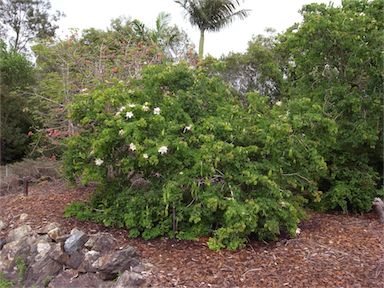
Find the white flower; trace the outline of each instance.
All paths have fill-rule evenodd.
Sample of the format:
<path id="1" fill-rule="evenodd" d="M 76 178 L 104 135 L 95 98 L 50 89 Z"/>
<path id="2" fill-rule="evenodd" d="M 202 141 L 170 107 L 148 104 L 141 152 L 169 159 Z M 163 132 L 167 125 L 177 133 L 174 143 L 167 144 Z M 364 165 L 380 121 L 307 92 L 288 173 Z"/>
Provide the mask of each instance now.
<path id="1" fill-rule="evenodd" d="M 87 88 L 83 88 L 82 90 L 81 88 L 81 92 L 83 92 L 83 93 L 88 91 L 88 89 Z"/>
<path id="2" fill-rule="evenodd" d="M 133 108 L 137 106 L 134 104 L 129 104 L 128 107 Z"/>
<path id="3" fill-rule="evenodd" d="M 277 106 L 281 106 L 282 105 L 282 101 L 278 101 L 274 104 Z"/>
<path id="4" fill-rule="evenodd" d="M 296 65 L 295 61 L 291 60 L 289 60 L 288 63 L 291 67 L 295 68 L 296 66 Z"/>
<path id="5" fill-rule="evenodd" d="M 148 154 L 144 153 L 146 154 L 143 154 L 143 158 L 146 159 L 150 158 L 149 157 Z"/>
<path id="6" fill-rule="evenodd" d="M 282 207 L 286 207 L 287 205 L 287 203 L 283 201 L 280 202 L 280 203 Z"/>
<path id="7" fill-rule="evenodd" d="M 120 131 L 119 129 L 119 135 L 122 136 L 123 136 L 125 132 L 124 131 L 122 128 Z"/>
<path id="8" fill-rule="evenodd" d="M 129 119 L 133 117 L 135 115 L 133 113 L 129 111 L 130 112 L 126 112 L 126 118 Z"/>
<path id="9" fill-rule="evenodd" d="M 116 112 L 115 116 L 118 116 L 122 113 L 119 111 L 117 112 Z"/>
<path id="10" fill-rule="evenodd" d="M 185 126 L 183 130 L 184 133 L 191 130 L 192 129 L 192 125 L 187 125 L 189 126 Z"/>
<path id="11" fill-rule="evenodd" d="M 150 108 L 148 106 L 144 105 L 143 104 L 142 109 L 145 113 L 146 112 L 150 110 Z"/>
<path id="12" fill-rule="evenodd" d="M 153 111 L 154 114 L 156 115 L 160 115 L 160 108 L 159 107 L 155 107 Z"/>
<path id="13" fill-rule="evenodd" d="M 95 164 L 98 166 L 102 165 L 104 162 L 102 159 L 98 158 L 95 160 Z"/>
<path id="14" fill-rule="evenodd" d="M 301 233 L 301 229 L 299 228 L 297 228 L 296 231 L 296 235 L 299 235 Z"/>
<path id="15" fill-rule="evenodd" d="M 129 147 L 131 151 L 135 151 L 136 150 L 136 146 L 132 143 L 130 143 Z"/>
<path id="16" fill-rule="evenodd" d="M 124 110 L 125 110 L 125 108 L 127 107 L 124 106 L 120 107 L 118 111 L 121 112 Z"/>
<path id="17" fill-rule="evenodd" d="M 161 146 L 158 150 L 159 153 L 162 154 L 162 155 L 167 153 L 168 151 L 168 150 L 167 146 Z"/>

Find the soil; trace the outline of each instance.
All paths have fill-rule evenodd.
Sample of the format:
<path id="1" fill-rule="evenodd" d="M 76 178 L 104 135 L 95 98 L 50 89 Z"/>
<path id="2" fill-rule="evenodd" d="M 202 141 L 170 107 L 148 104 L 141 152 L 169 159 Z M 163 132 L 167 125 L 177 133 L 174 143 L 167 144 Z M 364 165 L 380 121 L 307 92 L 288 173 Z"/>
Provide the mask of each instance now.
<path id="1" fill-rule="evenodd" d="M 152 263 L 154 266 L 148 282 L 153 287 L 321 287 L 384 287 L 384 225 L 378 222 L 376 215 L 370 213 L 363 215 L 327 214 L 308 212 L 308 220 L 303 221 L 300 226 L 301 232 L 296 239 L 284 239 L 267 244 L 252 239 L 244 249 L 234 252 L 224 250 L 217 252 L 210 251 L 206 244 L 207 238 L 195 242 L 189 241 L 179 241 L 163 238 L 150 241 L 128 238 L 126 230 L 109 228 L 91 222 L 81 222 L 72 218 L 64 218 L 63 213 L 66 206 L 73 201 L 86 201 L 92 193 L 93 188 L 69 188 L 64 182 L 43 182 L 30 187 L 28 197 L 20 194 L 0 197 L 0 218 L 10 225 L 0 233 L 0 238 L 4 237 L 9 230 L 18 225 L 18 219 L 21 213 L 28 213 L 26 223 L 36 230 L 49 222 L 57 222 L 62 225 L 64 232 L 69 232 L 72 228 L 77 227 L 88 233 L 103 231 L 109 232 L 117 238 L 120 245 L 131 245 L 137 248 L 145 261 Z"/>

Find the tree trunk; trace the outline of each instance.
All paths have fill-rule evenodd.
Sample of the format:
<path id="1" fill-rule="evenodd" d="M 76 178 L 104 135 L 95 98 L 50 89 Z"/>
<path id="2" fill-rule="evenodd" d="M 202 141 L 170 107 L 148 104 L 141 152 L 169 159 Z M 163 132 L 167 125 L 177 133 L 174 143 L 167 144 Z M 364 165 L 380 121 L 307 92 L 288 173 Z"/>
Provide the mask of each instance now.
<path id="1" fill-rule="evenodd" d="M 204 47 L 204 32 L 205 32 L 204 30 L 200 30 L 200 35 L 199 48 L 199 52 L 198 56 L 200 61 L 203 59 Z"/>
<path id="2" fill-rule="evenodd" d="M 19 28 L 15 30 L 16 34 L 16 38 L 14 44 L 14 50 L 17 52 L 19 52 L 19 46 L 18 48 L 19 44 L 20 30 L 20 28 Z"/>

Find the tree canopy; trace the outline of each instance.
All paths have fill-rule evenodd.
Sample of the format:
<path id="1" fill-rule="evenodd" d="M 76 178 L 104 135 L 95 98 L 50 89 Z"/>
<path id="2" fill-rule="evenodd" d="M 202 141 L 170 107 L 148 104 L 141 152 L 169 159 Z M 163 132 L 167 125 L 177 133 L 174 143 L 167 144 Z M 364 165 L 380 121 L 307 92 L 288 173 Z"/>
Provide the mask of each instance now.
<path id="1" fill-rule="evenodd" d="M 24 50 L 32 40 L 41 39 L 54 36 L 55 32 L 58 27 L 55 23 L 63 14 L 57 11 L 51 15 L 51 5 L 49 0 L 0 0 L 0 22 L 1 24 L 0 29 L 2 33 L 9 41 L 10 47 L 18 51 Z"/>
<path id="2" fill-rule="evenodd" d="M 22 55 L 13 50 L 9 51 L 4 42 L 0 41 L 0 117 L 0 148 L 1 164 L 5 164 L 11 162 L 22 159 L 28 149 L 29 140 L 27 134 L 33 122 L 27 103 L 26 94 L 30 89 L 34 81 L 32 64 Z"/>
<path id="3" fill-rule="evenodd" d="M 381 18 L 384 7 L 384 0 L 343 1 L 342 7 L 322 4 L 312 4 L 304 6 L 301 12 L 304 18 L 303 22 L 292 27 L 280 37 L 279 52 L 286 61 L 283 67 L 288 85 L 287 97 L 294 98 L 308 97 L 322 106 L 324 115 L 338 124 L 338 135 L 336 144 L 324 154 L 330 172 L 321 182 L 320 188 L 324 193 L 324 204 L 328 209 L 340 207 L 344 210 L 369 210 L 374 196 L 378 193 L 377 188 L 383 174 L 383 101 L 384 89 L 383 66 L 384 60 L 382 51 L 384 40 L 384 23 Z"/>

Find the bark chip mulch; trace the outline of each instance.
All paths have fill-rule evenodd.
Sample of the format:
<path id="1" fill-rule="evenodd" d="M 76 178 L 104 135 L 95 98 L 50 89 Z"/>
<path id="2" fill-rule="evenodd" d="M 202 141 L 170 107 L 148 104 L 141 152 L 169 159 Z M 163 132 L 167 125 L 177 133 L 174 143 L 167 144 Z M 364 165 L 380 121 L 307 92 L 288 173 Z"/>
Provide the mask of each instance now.
<path id="1" fill-rule="evenodd" d="M 309 212 L 309 219 L 300 223 L 301 233 L 296 239 L 285 239 L 271 243 L 263 243 L 251 240 L 245 249 L 235 252 L 225 251 L 213 252 L 207 248 L 206 239 L 194 242 L 190 241 L 178 241 L 164 238 L 148 241 L 127 238 L 127 230 L 107 228 L 95 223 L 81 222 L 71 218 L 67 219 L 63 217 L 64 208 L 73 201 L 87 201 L 93 188 L 69 188 L 64 182 L 45 182 L 31 186 L 28 196 L 19 195 L 9 195 L 0 197 L 0 218 L 10 224 L 6 229 L 0 232 L 0 238 L 5 236 L 8 231 L 19 224 L 19 214 L 28 213 L 26 223 L 36 230 L 49 222 L 57 222 L 62 225 L 64 232 L 68 232 L 75 226 L 90 234 L 99 231 L 111 232 L 118 240 L 119 245 L 129 244 L 137 248 L 141 253 L 143 258 L 154 265 L 149 281 L 153 287 L 317 287 L 384 287 L 384 225 L 379 223 L 374 214 L 359 215 L 325 214 Z"/>

